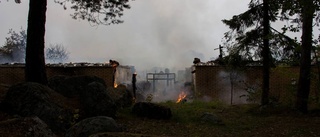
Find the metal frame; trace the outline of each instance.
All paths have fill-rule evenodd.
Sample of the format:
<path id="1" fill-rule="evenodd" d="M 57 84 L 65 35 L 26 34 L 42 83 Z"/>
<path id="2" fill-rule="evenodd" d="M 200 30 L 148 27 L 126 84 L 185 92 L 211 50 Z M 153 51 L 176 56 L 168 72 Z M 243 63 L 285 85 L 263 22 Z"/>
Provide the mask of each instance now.
<path id="1" fill-rule="evenodd" d="M 173 84 L 176 80 L 176 74 L 174 73 L 147 73 L 146 75 L 146 79 L 148 83 L 150 79 L 151 80 L 153 81 L 153 92 L 155 92 L 155 82 L 158 80 L 166 80 L 167 82 L 167 86 L 169 86 L 171 80 L 172 82 L 173 80 Z"/>

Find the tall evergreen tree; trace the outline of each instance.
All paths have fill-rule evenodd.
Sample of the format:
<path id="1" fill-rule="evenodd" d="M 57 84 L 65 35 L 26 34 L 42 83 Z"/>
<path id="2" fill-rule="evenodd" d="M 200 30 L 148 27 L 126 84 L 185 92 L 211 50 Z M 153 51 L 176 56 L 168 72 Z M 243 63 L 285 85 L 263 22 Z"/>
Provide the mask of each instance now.
<path id="1" fill-rule="evenodd" d="M 301 44 L 301 49 L 300 68 L 299 79 L 295 106 L 297 110 L 306 113 L 308 110 L 308 103 L 310 91 L 311 73 L 311 56 L 313 41 L 313 28 L 315 25 L 319 26 L 320 18 L 320 0 L 281 0 L 282 4 L 282 16 L 286 17 L 294 15 L 297 15 L 297 18 L 292 21 L 298 24 L 298 29 L 302 29 Z"/>
<path id="2" fill-rule="evenodd" d="M 263 83 L 261 101 L 261 105 L 267 105 L 269 102 L 269 86 L 270 64 L 270 57 L 269 38 L 270 25 L 269 12 L 269 0 L 263 0 L 263 48 L 262 52 L 263 62 Z"/>
<path id="3" fill-rule="evenodd" d="M 271 29 L 270 22 L 273 22 L 277 20 L 276 16 L 278 12 L 278 7 L 273 2 L 272 6 L 270 0 L 251 0 L 249 6 L 249 10 L 239 15 L 235 16 L 229 20 L 223 20 L 224 23 L 229 26 L 232 31 L 227 32 L 225 35 L 228 43 L 234 39 L 235 41 L 232 46 L 232 50 L 237 49 L 238 52 L 233 52 L 233 54 L 242 54 L 248 58 L 253 59 L 251 58 L 262 59 L 263 69 L 263 83 L 261 101 L 261 105 L 265 105 L 269 103 L 269 82 L 271 55 L 270 49 L 270 45 L 269 41 L 271 37 L 270 31 Z M 252 49 L 258 52 L 255 57 L 251 54 Z"/>
<path id="4" fill-rule="evenodd" d="M 282 56 L 290 54 L 295 59 L 300 58 L 300 69 L 299 82 L 298 86 L 296 108 L 303 112 L 307 112 L 308 107 L 307 106 L 310 89 L 310 79 L 311 59 L 312 37 L 313 30 L 312 29 L 314 25 L 313 20 L 316 19 L 316 24 L 319 25 L 320 17 L 319 9 L 320 1 L 318 0 L 306 0 L 302 1 L 294 0 L 274 0 L 263 1 L 263 7 L 259 7 L 259 5 L 251 6 L 254 0 L 252 0 L 249 5 L 249 10 L 244 13 L 234 17 L 230 20 L 223 20 L 223 22 L 229 26 L 233 30 L 237 30 L 237 34 L 230 35 L 230 33 L 226 33 L 227 41 L 234 38 L 236 42 L 233 43 L 238 50 L 248 52 L 244 55 L 250 56 L 253 49 L 259 49 L 259 45 L 267 45 L 267 37 L 271 43 L 269 43 L 271 49 L 275 46 L 284 45 Z M 265 12 L 256 12 L 259 11 L 266 11 L 267 7 L 264 5 L 269 5 L 269 17 L 271 22 L 278 20 L 282 21 L 287 20 L 291 20 L 291 23 L 296 25 L 285 26 L 282 28 L 283 32 L 280 32 L 271 27 L 267 36 L 266 26 L 261 29 L 257 24 L 263 18 L 267 17 L 266 15 L 262 16 L 256 16 L 252 15 L 252 12 L 262 13 L 267 13 Z M 283 34 L 288 30 L 294 32 L 300 31 L 298 30 L 302 29 L 301 44 L 301 50 L 297 50 L 299 46 L 296 40 L 294 40 Z M 266 101 L 263 96 L 266 96 L 267 86 L 267 76 L 265 75 L 268 69 L 264 68 L 263 93 L 261 103 L 265 105 Z M 267 47 L 262 47 L 262 59 L 266 54 Z M 254 27 L 253 22 L 255 22 L 256 27 L 253 29 L 244 33 L 244 29 Z M 268 65 L 264 58 L 263 65 Z M 262 26 L 267 25 L 265 21 Z M 275 54 L 271 52 L 269 55 Z M 269 1 L 269 4 L 265 3 Z M 254 1 L 257 3 L 258 0 Z"/>
<path id="5" fill-rule="evenodd" d="M 310 87 L 311 71 L 310 73 L 311 67 L 311 51 L 312 45 L 313 19 L 315 10 L 315 6 L 313 2 L 313 0 L 302 0 L 304 1 L 299 1 L 301 5 L 302 11 L 302 38 L 301 36 L 302 42 L 301 54 L 300 67 L 300 71 L 298 87 L 297 95 L 296 108 L 302 112 L 307 112 L 308 110 L 308 100 L 310 91 Z"/>

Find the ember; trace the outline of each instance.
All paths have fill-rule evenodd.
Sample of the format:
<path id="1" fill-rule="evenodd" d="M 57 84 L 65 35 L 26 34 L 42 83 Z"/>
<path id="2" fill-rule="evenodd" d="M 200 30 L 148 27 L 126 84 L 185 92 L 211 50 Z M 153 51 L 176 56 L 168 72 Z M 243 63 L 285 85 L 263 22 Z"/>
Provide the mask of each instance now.
<path id="1" fill-rule="evenodd" d="M 114 88 L 117 88 L 118 86 L 118 84 L 116 83 L 114 83 Z"/>
<path id="2" fill-rule="evenodd" d="M 177 100 L 176 103 L 180 103 L 180 102 L 184 101 L 187 95 L 186 93 L 182 91 L 179 95 Z"/>

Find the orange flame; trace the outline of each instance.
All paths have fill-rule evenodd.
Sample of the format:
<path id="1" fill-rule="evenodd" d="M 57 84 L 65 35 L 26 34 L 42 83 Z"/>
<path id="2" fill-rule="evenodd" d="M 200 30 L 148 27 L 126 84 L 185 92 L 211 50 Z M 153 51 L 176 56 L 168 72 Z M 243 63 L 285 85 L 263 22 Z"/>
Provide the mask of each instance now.
<path id="1" fill-rule="evenodd" d="M 178 103 L 182 101 L 182 100 L 186 98 L 187 94 L 186 93 L 182 91 L 179 95 L 177 100 L 176 103 Z"/>
<path id="2" fill-rule="evenodd" d="M 114 83 L 114 88 L 117 88 L 118 86 L 118 84 L 116 83 Z"/>

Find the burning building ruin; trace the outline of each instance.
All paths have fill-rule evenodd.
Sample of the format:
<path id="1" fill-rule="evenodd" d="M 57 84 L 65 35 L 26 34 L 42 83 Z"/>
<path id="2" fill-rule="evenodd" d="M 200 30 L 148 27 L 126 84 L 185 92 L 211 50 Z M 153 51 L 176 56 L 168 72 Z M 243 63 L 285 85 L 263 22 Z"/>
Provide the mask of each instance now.
<path id="1" fill-rule="evenodd" d="M 90 75 L 99 77 L 105 80 L 107 86 L 114 86 L 115 83 L 120 84 L 127 81 L 130 81 L 132 72 L 131 71 L 132 66 L 125 66 L 117 65 L 116 70 L 115 72 L 115 67 L 110 63 L 93 63 L 81 62 L 75 63 L 69 62 L 71 63 L 50 64 L 46 64 L 46 70 L 48 78 L 59 75 L 71 76 L 86 75 Z M 6 63 L 8 64 L 1 64 L 0 67 L 0 83 L 6 85 L 12 85 L 20 82 L 24 82 L 25 81 L 24 74 L 24 64 L 21 63 L 17 64 L 12 64 Z"/>

